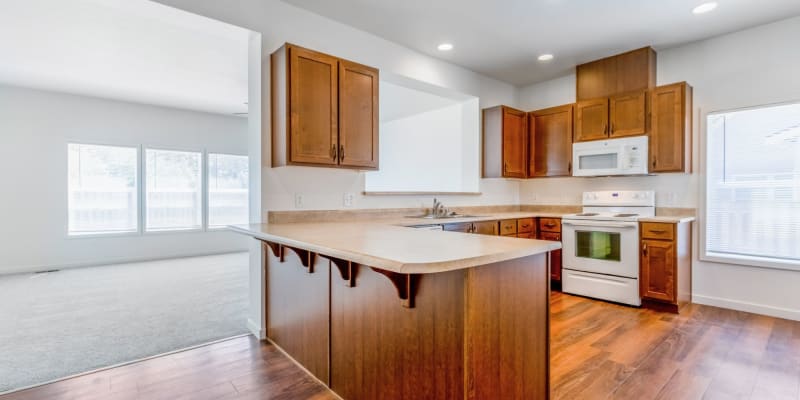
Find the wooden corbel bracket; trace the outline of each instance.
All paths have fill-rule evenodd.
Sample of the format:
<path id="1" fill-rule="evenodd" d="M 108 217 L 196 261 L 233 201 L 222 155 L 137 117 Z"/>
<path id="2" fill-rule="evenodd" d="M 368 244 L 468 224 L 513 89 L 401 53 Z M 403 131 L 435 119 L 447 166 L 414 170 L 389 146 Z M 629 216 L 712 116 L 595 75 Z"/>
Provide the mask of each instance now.
<path id="1" fill-rule="evenodd" d="M 272 251 L 273 255 L 283 261 L 283 249 L 281 245 L 277 243 L 262 240 L 264 246 L 268 248 Z"/>
<path id="2" fill-rule="evenodd" d="M 371 267 L 371 269 L 389 278 L 392 283 L 395 287 L 399 298 L 400 298 L 402 306 L 408 308 L 414 308 L 414 301 L 420 277 L 420 274 L 406 274 L 388 271 L 377 268 Z"/>
<path id="3" fill-rule="evenodd" d="M 358 269 L 358 264 L 350 261 L 333 257 L 323 255 L 319 255 L 330 260 L 332 264 L 336 266 L 340 273 L 342 279 L 344 280 L 347 287 L 356 287 L 356 277 Z"/>
<path id="4" fill-rule="evenodd" d="M 285 249 L 289 249 L 293 251 L 298 256 L 300 260 L 302 265 L 308 269 L 308 273 L 314 273 L 314 259 L 316 254 L 308 250 L 287 246 L 281 246 Z"/>

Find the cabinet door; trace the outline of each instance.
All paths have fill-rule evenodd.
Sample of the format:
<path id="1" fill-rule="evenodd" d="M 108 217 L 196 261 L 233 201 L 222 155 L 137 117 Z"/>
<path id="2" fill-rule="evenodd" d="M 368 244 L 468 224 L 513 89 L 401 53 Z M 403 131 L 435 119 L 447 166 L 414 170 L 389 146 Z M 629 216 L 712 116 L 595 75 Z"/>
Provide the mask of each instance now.
<path id="1" fill-rule="evenodd" d="M 612 97 L 609 104 L 610 116 L 610 137 L 617 137 L 637 135 L 642 135 L 647 132 L 646 121 L 646 108 L 647 98 L 646 91 L 639 92 Z"/>
<path id="2" fill-rule="evenodd" d="M 603 59 L 576 66 L 576 93 L 578 101 L 609 96 L 617 91 L 617 57 L 608 57 Z"/>
<path id="3" fill-rule="evenodd" d="M 503 107 L 502 118 L 502 131 L 503 177 L 520 178 L 525 178 L 527 175 L 527 113 L 506 107 Z"/>
<path id="4" fill-rule="evenodd" d="M 484 221 L 482 222 L 477 222 L 473 223 L 473 233 L 487 235 L 498 235 L 498 221 Z"/>
<path id="5" fill-rule="evenodd" d="M 675 246 L 673 241 L 646 240 L 642 240 L 641 251 L 642 251 L 641 264 L 641 284 L 640 293 L 643 298 L 647 298 L 674 303 L 677 301 L 675 287 Z"/>
<path id="6" fill-rule="evenodd" d="M 379 77 L 376 69 L 340 59 L 339 64 L 339 146 L 338 153 L 339 163 L 344 166 L 371 168 L 378 168 L 378 133 L 379 129 L 378 104 Z"/>
<path id="7" fill-rule="evenodd" d="M 682 83 L 655 88 L 651 94 L 651 135 L 650 140 L 651 172 L 682 172 L 686 169 L 686 158 L 685 146 L 690 146 L 691 123 L 688 114 L 692 111 L 687 109 L 687 85 Z"/>
<path id="8" fill-rule="evenodd" d="M 579 101 L 575 107 L 575 127 L 574 142 L 604 139 L 608 138 L 608 98 L 602 98 L 593 100 Z"/>
<path id="9" fill-rule="evenodd" d="M 573 104 L 533 112 L 529 116 L 529 152 L 530 156 L 529 165 L 529 176 L 533 177 L 552 176 L 571 176 L 572 143 L 573 129 Z"/>
<path id="10" fill-rule="evenodd" d="M 322 164 L 337 164 L 336 150 L 338 145 L 338 60 L 334 57 L 297 47 L 290 47 L 289 52 L 290 63 L 289 74 L 290 161 L 297 163 Z"/>
<path id="11" fill-rule="evenodd" d="M 561 281 L 562 263 L 562 250 L 555 250 L 550 252 L 551 272 L 551 280 L 556 281 Z M 538 238 L 541 240 L 561 241 L 561 234 L 552 232 L 539 232 Z"/>

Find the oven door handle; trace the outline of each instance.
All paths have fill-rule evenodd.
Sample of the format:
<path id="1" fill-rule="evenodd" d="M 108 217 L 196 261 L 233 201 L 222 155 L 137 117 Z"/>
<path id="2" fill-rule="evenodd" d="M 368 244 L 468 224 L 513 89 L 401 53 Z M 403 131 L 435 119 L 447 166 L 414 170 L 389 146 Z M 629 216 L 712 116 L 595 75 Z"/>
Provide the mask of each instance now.
<path id="1" fill-rule="evenodd" d="M 562 221 L 562 225 L 583 226 L 587 227 L 610 228 L 636 228 L 638 224 L 636 223 L 604 223 L 606 222 L 600 223 L 584 222 Z"/>

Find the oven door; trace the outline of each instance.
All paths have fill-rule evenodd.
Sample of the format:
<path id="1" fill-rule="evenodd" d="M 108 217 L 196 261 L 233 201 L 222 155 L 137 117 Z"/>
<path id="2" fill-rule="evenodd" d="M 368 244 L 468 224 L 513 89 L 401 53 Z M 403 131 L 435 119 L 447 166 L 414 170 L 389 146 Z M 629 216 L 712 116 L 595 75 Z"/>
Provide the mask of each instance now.
<path id="1" fill-rule="evenodd" d="M 572 220 L 564 219 L 562 225 L 563 267 L 567 269 L 609 275 L 633 278 L 639 278 L 638 222 L 599 221 L 591 220 Z"/>

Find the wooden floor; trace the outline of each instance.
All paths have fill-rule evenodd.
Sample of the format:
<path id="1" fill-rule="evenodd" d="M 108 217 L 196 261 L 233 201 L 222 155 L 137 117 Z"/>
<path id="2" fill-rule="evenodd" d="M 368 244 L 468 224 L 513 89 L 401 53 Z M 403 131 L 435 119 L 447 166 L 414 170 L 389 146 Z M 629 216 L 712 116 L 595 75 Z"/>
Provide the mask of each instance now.
<path id="1" fill-rule="evenodd" d="M 800 323 L 700 305 L 691 305 L 679 316 L 595 301 L 555 292 L 552 297 L 552 386 L 554 399 L 800 399 Z M 248 336 L 229 341 L 75 378 L 0 397 L 0 400 L 35 399 L 303 399 L 333 399 L 337 398 L 309 377 L 271 345 L 259 343 Z"/>

